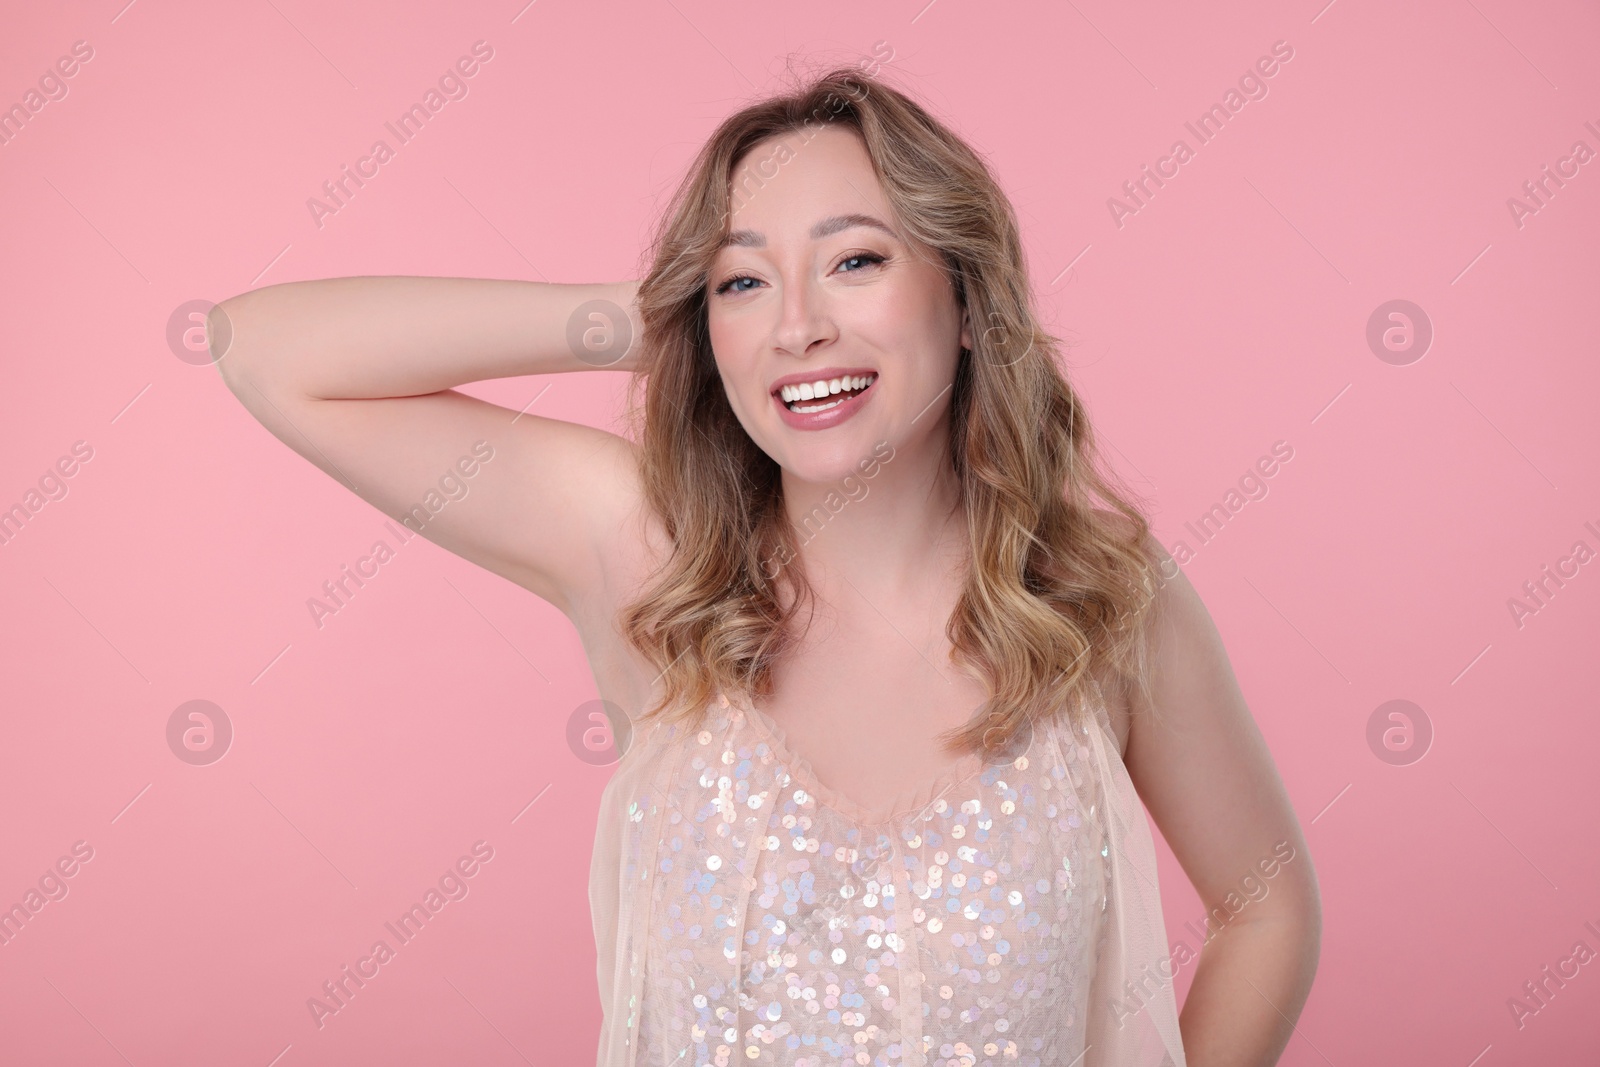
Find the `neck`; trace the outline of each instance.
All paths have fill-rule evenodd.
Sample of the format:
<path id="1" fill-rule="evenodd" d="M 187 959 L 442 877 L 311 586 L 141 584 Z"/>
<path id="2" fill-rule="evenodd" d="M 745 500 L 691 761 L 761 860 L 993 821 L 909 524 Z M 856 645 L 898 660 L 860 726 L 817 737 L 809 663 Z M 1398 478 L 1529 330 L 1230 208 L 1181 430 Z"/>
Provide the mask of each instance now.
<path id="1" fill-rule="evenodd" d="M 864 598 L 873 605 L 930 600 L 959 578 L 958 567 L 968 554 L 964 509 L 959 506 L 958 482 L 949 455 L 947 422 L 919 441 L 900 448 L 869 478 L 857 472 L 839 482 L 805 482 L 782 472 L 784 505 L 808 579 L 824 600 L 839 605 Z"/>

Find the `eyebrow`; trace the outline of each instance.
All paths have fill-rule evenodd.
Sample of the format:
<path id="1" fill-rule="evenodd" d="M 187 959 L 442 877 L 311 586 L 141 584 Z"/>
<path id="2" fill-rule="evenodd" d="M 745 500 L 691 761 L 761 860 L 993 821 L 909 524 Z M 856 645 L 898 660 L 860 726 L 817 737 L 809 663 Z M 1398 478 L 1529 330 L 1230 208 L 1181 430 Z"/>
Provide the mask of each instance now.
<path id="1" fill-rule="evenodd" d="M 898 235 L 879 219 L 866 214 L 852 213 L 827 217 L 814 224 L 809 235 L 812 240 L 819 240 L 840 231 L 855 227 L 865 227 L 877 229 L 898 239 Z M 739 247 L 766 248 L 765 236 L 753 230 L 743 229 L 730 232 L 724 240 L 723 247 Z"/>

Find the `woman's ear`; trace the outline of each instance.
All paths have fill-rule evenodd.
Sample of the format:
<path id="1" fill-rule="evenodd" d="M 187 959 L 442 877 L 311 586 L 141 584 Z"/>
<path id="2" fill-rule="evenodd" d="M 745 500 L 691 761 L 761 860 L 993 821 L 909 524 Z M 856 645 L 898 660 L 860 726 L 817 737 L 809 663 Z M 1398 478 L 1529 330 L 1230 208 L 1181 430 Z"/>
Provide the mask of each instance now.
<path id="1" fill-rule="evenodd" d="M 969 351 L 973 349 L 973 339 L 970 326 L 970 318 L 968 310 L 964 307 L 962 313 L 962 324 L 960 336 L 961 347 Z"/>

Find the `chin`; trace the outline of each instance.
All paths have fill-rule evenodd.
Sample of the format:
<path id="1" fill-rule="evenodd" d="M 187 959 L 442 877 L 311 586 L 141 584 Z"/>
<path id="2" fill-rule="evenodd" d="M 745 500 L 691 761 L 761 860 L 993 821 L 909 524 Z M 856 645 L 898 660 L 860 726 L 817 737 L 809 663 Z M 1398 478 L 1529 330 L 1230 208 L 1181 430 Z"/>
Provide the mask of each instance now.
<path id="1" fill-rule="evenodd" d="M 873 478 L 882 468 L 883 464 L 894 456 L 896 450 L 888 443 L 887 435 L 868 431 L 854 434 L 836 441 L 790 444 L 784 459 L 778 462 L 789 478 L 812 484 L 837 484 L 848 478 Z"/>

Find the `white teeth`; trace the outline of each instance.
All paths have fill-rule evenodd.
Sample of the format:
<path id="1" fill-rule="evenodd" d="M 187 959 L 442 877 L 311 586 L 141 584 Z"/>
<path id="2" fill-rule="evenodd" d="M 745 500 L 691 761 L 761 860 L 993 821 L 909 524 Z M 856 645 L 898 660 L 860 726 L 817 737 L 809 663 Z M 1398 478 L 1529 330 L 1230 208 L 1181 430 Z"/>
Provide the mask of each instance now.
<path id="1" fill-rule="evenodd" d="M 841 399 L 823 403 L 808 405 L 796 405 L 790 409 L 797 413 L 809 413 L 823 411 L 837 406 L 845 402 Z"/>
<path id="2" fill-rule="evenodd" d="M 780 390 L 780 397 L 787 403 L 817 399 L 846 391 L 859 391 L 876 379 L 875 373 L 861 376 L 851 376 L 783 386 Z"/>

